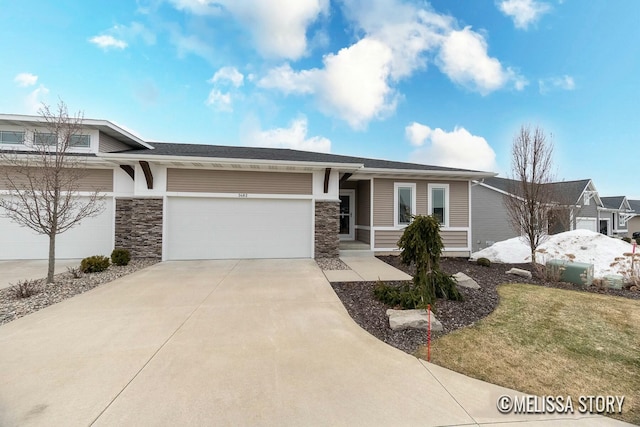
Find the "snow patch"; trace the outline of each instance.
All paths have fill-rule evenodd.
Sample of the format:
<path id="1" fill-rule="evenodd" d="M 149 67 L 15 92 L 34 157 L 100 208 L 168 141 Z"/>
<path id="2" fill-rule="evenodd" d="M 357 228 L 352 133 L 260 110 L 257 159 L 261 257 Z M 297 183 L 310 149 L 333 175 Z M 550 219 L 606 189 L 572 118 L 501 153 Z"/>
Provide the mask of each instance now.
<path id="1" fill-rule="evenodd" d="M 570 260 L 576 262 L 589 263 L 594 265 L 594 277 L 600 278 L 610 274 L 619 274 L 619 267 L 610 265 L 618 258 L 633 251 L 633 245 L 616 238 L 609 237 L 602 234 L 587 230 L 575 230 L 550 236 L 547 240 L 538 247 L 537 262 L 544 263 L 551 259 L 557 259 Z M 527 263 L 531 261 L 530 250 L 525 238 L 518 237 L 495 243 L 494 245 L 472 254 L 471 259 L 476 260 L 482 257 L 487 258 L 493 262 L 504 263 Z"/>

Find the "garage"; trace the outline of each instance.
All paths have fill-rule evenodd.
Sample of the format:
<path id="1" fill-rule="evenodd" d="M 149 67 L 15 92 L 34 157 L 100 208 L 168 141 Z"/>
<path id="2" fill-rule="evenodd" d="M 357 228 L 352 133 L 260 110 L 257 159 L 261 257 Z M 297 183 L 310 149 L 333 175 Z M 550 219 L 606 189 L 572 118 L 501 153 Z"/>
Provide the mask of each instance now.
<path id="1" fill-rule="evenodd" d="M 104 255 L 109 256 L 113 248 L 114 229 L 113 210 L 113 199 L 109 198 L 105 200 L 105 209 L 96 217 L 86 218 L 77 226 L 57 236 L 56 241 L 56 259 L 78 259 L 93 255 Z M 4 217 L 0 216 L 0 260 L 47 259 L 49 240 L 47 236 L 37 234 L 33 231 L 25 227 L 21 227 L 17 224 Z"/>
<path id="2" fill-rule="evenodd" d="M 597 222 L 595 218 L 586 218 L 582 217 L 584 218 L 576 218 L 576 229 L 583 229 L 592 231 L 596 232 L 598 231 L 596 226 Z"/>
<path id="3" fill-rule="evenodd" d="M 165 251 L 167 260 L 212 259 L 293 258 L 311 258 L 313 242 L 312 235 L 312 200 L 306 199 L 262 198 L 258 199 L 246 198 L 168 197 L 167 200 L 166 213 Z"/>

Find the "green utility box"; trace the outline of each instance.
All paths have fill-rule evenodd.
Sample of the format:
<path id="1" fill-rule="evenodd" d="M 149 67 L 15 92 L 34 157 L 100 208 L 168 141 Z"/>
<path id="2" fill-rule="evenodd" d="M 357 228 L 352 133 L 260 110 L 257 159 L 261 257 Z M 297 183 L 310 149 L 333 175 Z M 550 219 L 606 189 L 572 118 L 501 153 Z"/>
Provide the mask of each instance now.
<path id="1" fill-rule="evenodd" d="M 546 264 L 546 270 L 547 278 L 551 280 L 558 280 L 587 286 L 591 285 L 593 280 L 594 268 L 593 264 L 574 262 L 556 259 L 551 259 Z"/>
<path id="2" fill-rule="evenodd" d="M 611 289 L 622 289 L 623 285 L 624 277 L 620 275 L 608 275 L 604 277 L 604 279 L 607 287 Z"/>

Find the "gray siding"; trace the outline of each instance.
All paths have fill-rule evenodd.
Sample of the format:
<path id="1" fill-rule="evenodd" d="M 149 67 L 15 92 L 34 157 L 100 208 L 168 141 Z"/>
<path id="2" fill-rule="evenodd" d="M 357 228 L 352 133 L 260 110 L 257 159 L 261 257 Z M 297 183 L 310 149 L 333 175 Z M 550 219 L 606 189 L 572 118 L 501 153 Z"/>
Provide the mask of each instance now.
<path id="1" fill-rule="evenodd" d="M 131 149 L 131 147 L 126 144 L 111 137 L 101 132 L 99 134 L 99 152 L 116 152 Z"/>
<path id="2" fill-rule="evenodd" d="M 486 242 L 496 242 L 512 238 L 520 235 L 514 231 L 509 221 L 508 216 L 503 200 L 503 194 L 486 188 L 480 185 L 474 185 L 471 190 L 472 194 L 472 251 L 474 252 L 487 247 L 491 244 Z"/>
<path id="3" fill-rule="evenodd" d="M 245 171 L 211 170 L 175 169 L 169 168 L 167 172 L 167 191 L 176 192 L 199 192 L 224 193 L 270 194 L 307 195 L 312 195 L 312 174 L 306 173 L 293 173 Z"/>
<path id="4" fill-rule="evenodd" d="M 357 215 L 356 220 L 356 225 L 370 226 L 371 201 L 370 196 L 370 181 L 359 181 L 358 183 L 356 195 L 356 211 Z"/>

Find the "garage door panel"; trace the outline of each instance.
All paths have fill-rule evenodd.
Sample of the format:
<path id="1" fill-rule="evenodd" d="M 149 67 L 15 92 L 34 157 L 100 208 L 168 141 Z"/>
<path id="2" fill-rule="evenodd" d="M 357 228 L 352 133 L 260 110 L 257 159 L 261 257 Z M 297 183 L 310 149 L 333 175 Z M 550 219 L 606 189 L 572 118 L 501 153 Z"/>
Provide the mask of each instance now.
<path id="1" fill-rule="evenodd" d="M 113 200 L 108 198 L 105 202 L 105 208 L 102 213 L 95 217 L 86 218 L 73 228 L 57 236 L 56 241 L 56 258 L 63 259 L 82 258 L 93 255 L 110 255 L 113 248 Z M 47 259 L 49 241 L 47 236 L 37 234 L 29 228 L 21 227 L 17 224 L 4 217 L 0 217 L 0 259 L 6 260 L 31 259 Z"/>
<path id="2" fill-rule="evenodd" d="M 167 258 L 175 260 L 186 259 L 280 258 L 304 258 L 311 257 L 311 226 L 312 214 L 311 201 L 290 199 L 219 199 L 197 198 L 169 198 L 167 206 Z"/>
<path id="3" fill-rule="evenodd" d="M 592 231 L 597 232 L 597 222 L 595 218 L 576 218 L 576 229 L 584 229 Z"/>

